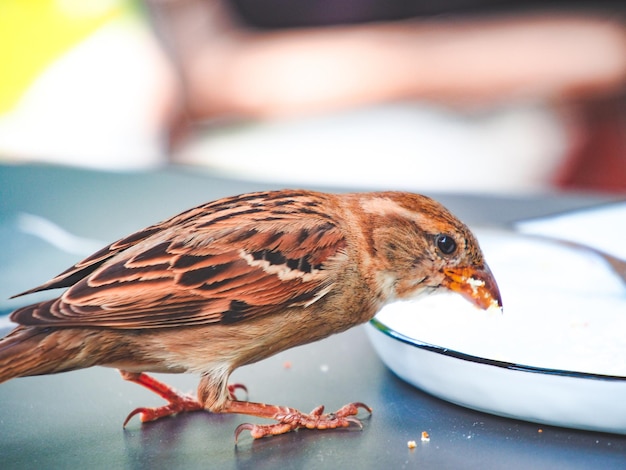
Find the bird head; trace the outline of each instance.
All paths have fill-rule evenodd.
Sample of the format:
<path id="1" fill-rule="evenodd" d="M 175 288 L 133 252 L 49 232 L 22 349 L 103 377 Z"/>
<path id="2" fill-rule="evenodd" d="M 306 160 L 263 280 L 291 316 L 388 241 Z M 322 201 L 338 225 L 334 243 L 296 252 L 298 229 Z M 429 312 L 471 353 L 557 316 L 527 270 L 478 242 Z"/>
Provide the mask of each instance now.
<path id="1" fill-rule="evenodd" d="M 494 277 L 485 261 L 477 240 L 468 228 L 440 204 L 428 197 L 406 193 L 379 193 L 360 202 L 366 216 L 372 250 L 368 257 L 375 266 L 376 280 L 381 297 L 387 301 L 413 298 L 425 293 L 446 289 L 460 294 L 479 308 L 502 307 L 501 295 Z"/>

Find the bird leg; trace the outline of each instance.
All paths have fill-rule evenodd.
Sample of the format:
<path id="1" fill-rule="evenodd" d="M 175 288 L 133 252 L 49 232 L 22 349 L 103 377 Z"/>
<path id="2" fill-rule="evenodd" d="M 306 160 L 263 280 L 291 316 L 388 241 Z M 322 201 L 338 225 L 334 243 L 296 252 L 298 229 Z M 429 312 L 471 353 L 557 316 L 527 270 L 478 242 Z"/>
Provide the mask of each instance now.
<path id="1" fill-rule="evenodd" d="M 303 413 L 293 408 L 249 402 L 231 400 L 221 412 L 230 413 L 246 414 L 279 421 L 275 424 L 265 425 L 257 425 L 246 423 L 239 425 L 235 431 L 235 442 L 244 430 L 249 430 L 253 438 L 259 438 L 286 433 L 300 428 L 324 430 L 350 426 L 352 423 L 362 429 L 361 421 L 354 417 L 361 408 L 371 413 L 371 407 L 359 402 L 347 404 L 334 413 L 324 414 L 324 406 L 317 407 L 308 414 Z"/>
<path id="2" fill-rule="evenodd" d="M 123 379 L 139 384 L 157 394 L 169 402 L 168 405 L 153 408 L 139 407 L 134 410 L 128 415 L 123 424 L 124 427 L 136 414 L 141 414 L 140 418 L 142 423 L 156 420 L 160 418 L 174 415 L 181 412 L 199 411 L 204 409 L 203 405 L 195 398 L 187 394 L 185 394 L 166 384 L 144 373 L 137 373 L 120 370 L 120 373 Z M 237 383 L 228 385 L 228 390 L 231 400 L 237 400 L 236 391 L 239 389 L 243 390 L 247 396 L 248 391 L 245 385 Z"/>

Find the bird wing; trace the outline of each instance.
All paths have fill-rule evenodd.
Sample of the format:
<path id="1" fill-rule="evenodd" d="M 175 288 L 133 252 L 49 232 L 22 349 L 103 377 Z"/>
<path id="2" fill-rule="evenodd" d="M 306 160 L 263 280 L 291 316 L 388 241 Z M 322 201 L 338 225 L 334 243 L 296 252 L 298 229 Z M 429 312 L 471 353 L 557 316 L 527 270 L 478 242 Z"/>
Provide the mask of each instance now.
<path id="1" fill-rule="evenodd" d="M 228 324 L 283 310 L 289 307 L 311 305 L 332 289 L 337 265 L 347 261 L 345 235 L 323 206 L 334 201 L 324 200 L 328 196 L 317 193 L 281 191 L 248 195 L 225 199 L 196 208 L 112 244 L 32 292 L 66 285 L 73 280 L 68 290 L 58 298 L 21 308 L 12 313 L 11 319 L 23 325 L 54 326 L 87 326 L 132 329 L 202 325 L 214 323 Z"/>

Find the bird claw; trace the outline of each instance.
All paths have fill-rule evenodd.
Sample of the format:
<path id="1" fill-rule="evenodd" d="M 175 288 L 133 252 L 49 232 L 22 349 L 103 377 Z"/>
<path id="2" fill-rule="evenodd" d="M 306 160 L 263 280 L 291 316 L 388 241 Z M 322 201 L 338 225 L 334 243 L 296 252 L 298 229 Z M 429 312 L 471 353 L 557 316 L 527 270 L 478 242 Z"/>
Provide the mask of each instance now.
<path id="1" fill-rule="evenodd" d="M 359 413 L 359 409 L 365 410 L 370 416 L 372 413 L 372 408 L 365 404 L 361 402 L 354 402 L 343 406 L 342 408 L 335 413 L 345 417 L 348 416 L 353 416 Z"/>
<path id="2" fill-rule="evenodd" d="M 233 400 L 237 400 L 236 391 L 239 389 L 244 391 L 245 393 L 246 399 L 248 398 L 248 394 L 249 394 L 247 387 L 244 385 L 239 383 L 236 383 L 228 385 L 228 391 L 231 399 Z"/>
<path id="3" fill-rule="evenodd" d="M 272 417 L 280 422 L 267 425 L 257 425 L 249 423 L 240 424 L 235 431 L 235 443 L 237 444 L 240 434 L 244 431 L 249 431 L 253 439 L 282 434 L 302 428 L 322 430 L 329 429 L 333 429 L 355 425 L 360 429 L 364 428 L 361 422 L 356 416 L 361 408 L 371 414 L 372 410 L 369 406 L 359 402 L 355 402 L 344 406 L 334 413 L 323 414 L 324 406 L 319 406 L 314 409 L 308 414 L 302 413 L 296 410 L 290 409 L 288 413 L 284 414 L 278 414 Z"/>
<path id="4" fill-rule="evenodd" d="M 138 407 L 129 413 L 123 423 L 123 428 L 125 428 L 128 423 L 135 415 L 140 414 L 141 414 L 140 418 L 141 422 L 145 422 L 144 421 L 143 417 L 152 409 L 148 408 Z"/>

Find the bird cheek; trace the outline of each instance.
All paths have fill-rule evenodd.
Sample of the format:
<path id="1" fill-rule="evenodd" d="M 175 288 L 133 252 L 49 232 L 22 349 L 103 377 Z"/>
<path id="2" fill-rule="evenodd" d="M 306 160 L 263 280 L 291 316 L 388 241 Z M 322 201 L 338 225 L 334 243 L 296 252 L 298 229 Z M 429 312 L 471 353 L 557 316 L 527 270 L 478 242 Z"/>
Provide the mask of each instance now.
<path id="1" fill-rule="evenodd" d="M 418 279 L 412 278 L 407 278 L 403 280 L 397 282 L 395 286 L 395 297 L 399 299 L 404 299 L 413 298 L 419 295 L 423 291 L 426 286 L 427 277 L 422 277 Z"/>

